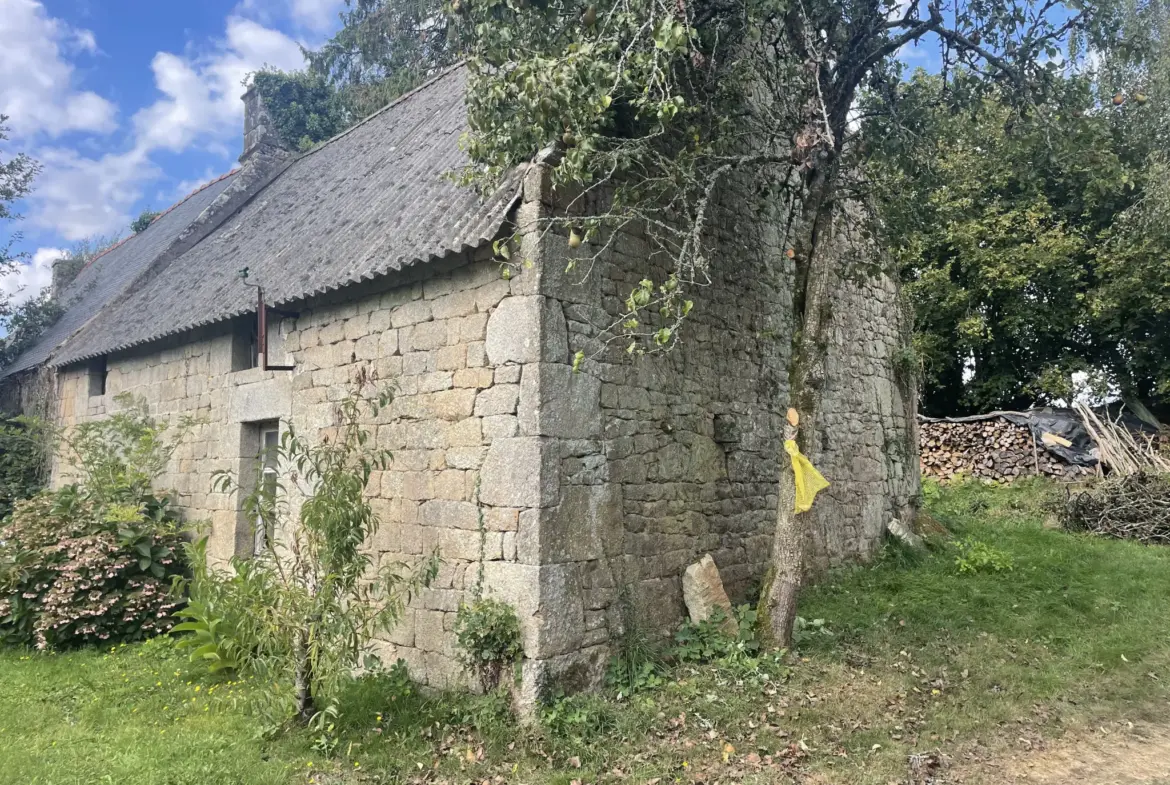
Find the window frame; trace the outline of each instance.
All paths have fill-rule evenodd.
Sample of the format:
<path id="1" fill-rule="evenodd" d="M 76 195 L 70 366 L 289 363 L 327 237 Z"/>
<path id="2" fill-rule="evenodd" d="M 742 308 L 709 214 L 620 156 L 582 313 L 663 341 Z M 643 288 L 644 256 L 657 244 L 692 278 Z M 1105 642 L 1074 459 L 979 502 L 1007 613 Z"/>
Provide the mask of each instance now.
<path id="1" fill-rule="evenodd" d="M 107 355 L 102 355 L 90 360 L 87 369 L 88 398 L 103 397 L 107 393 L 109 372 Z"/>

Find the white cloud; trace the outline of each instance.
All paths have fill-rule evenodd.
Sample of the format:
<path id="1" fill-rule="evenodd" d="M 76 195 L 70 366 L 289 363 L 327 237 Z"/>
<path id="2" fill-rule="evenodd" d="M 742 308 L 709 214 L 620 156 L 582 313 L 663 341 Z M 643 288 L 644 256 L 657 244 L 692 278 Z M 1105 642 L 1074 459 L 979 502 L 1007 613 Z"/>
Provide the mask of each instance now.
<path id="1" fill-rule="evenodd" d="M 133 115 L 132 134 L 124 145 L 125 152 L 86 158 L 75 150 L 49 147 L 32 152 L 45 166 L 31 198 L 30 219 L 40 226 L 53 229 L 69 240 L 124 231 L 130 220 L 130 210 L 142 194 L 145 186 L 161 174 L 150 158 L 157 150 L 179 153 L 195 147 L 225 154 L 242 148 L 243 83 L 248 74 L 268 65 L 289 71 L 304 65 L 299 43 L 282 33 L 236 15 L 227 19 L 224 36 L 205 50 L 182 55 L 159 51 L 152 60 L 153 79 L 162 97 Z M 1 6 L 14 0 L 0 0 Z"/>
<path id="2" fill-rule="evenodd" d="M 75 29 L 48 15 L 43 5 L 33 0 L 0 0 L 0 114 L 9 115 L 14 136 L 31 137 L 40 134 L 55 136 L 71 131 L 108 132 L 117 127 L 115 105 L 93 92 L 76 89 L 73 65 L 63 57 L 63 49 L 92 54 L 97 52 L 96 40 L 90 31 Z"/>
<path id="3" fill-rule="evenodd" d="M 338 0 L 292 0 L 291 11 L 294 20 L 305 27 L 318 32 L 331 30 L 337 24 L 338 14 L 341 4 Z"/>
<path id="4" fill-rule="evenodd" d="M 271 26 L 278 19 L 290 21 L 296 28 L 321 36 L 332 33 L 340 26 L 339 14 L 346 0 L 242 0 L 237 7 L 237 12 L 260 21 Z"/>
<path id="5" fill-rule="evenodd" d="M 165 97 L 134 115 L 134 122 L 139 146 L 147 151 L 157 149 L 181 151 L 201 139 L 206 143 L 221 141 L 226 137 L 242 137 L 242 103 L 243 83 L 248 74 L 266 65 L 289 71 L 304 66 L 304 60 L 298 43 L 284 34 L 238 16 L 227 19 L 225 39 L 208 55 L 190 58 L 164 52 L 157 53 L 152 63 L 156 85 Z"/>
<path id="6" fill-rule="evenodd" d="M 51 283 L 52 273 L 52 263 L 66 254 L 64 250 L 56 248 L 39 248 L 28 263 L 18 265 L 15 270 L 0 277 L 0 292 L 5 299 L 10 299 L 11 304 L 18 305 L 33 298 L 45 287 Z"/>
<path id="7" fill-rule="evenodd" d="M 126 153 L 112 153 L 96 158 L 86 158 L 70 148 L 46 148 L 36 152 L 44 167 L 31 200 L 34 208 L 29 218 L 36 224 L 54 230 L 67 240 L 75 241 L 99 234 L 120 234 L 126 231 L 131 220 L 130 209 L 141 195 L 143 185 L 160 174 L 142 150 L 135 148 Z"/>

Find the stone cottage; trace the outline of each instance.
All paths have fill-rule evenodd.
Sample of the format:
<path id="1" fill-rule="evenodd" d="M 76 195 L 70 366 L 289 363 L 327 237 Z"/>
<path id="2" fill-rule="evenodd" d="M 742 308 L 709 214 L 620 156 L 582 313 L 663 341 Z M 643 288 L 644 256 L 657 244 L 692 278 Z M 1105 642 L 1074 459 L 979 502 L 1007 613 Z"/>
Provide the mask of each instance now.
<path id="1" fill-rule="evenodd" d="M 632 624 L 665 633 L 683 618 L 681 576 L 687 564 L 712 553 L 733 598 L 746 599 L 766 568 L 775 513 L 791 321 L 791 267 L 776 231 L 735 208 L 747 196 L 729 187 L 715 222 L 719 261 L 676 351 L 634 360 L 603 339 L 628 292 L 655 267 L 645 238 L 632 231 L 617 237 L 583 280 L 565 273 L 570 250 L 562 234 L 532 231 L 536 219 L 559 209 L 541 165 L 525 167 L 484 199 L 444 175 L 466 163 L 457 141 L 465 126 L 465 71 L 449 70 L 338 136 L 298 156 L 280 149 L 256 93 L 246 94 L 245 147 L 239 170 L 193 195 L 89 267 L 64 291 L 67 315 L 7 372 L 8 401 L 28 400 L 29 379 L 50 379 L 52 413 L 65 425 L 104 416 L 122 391 L 143 397 L 160 416 L 196 415 L 204 421 L 178 451 L 162 484 L 175 490 L 186 517 L 212 523 L 210 548 L 219 559 L 253 552 L 252 526 L 235 495 L 212 492 L 212 472 L 229 468 L 248 478 L 262 444 L 291 423 L 303 434 L 327 428 L 354 374 L 365 368 L 396 388 L 395 403 L 372 425 L 378 445 L 394 451 L 394 462 L 372 482 L 373 503 L 383 525 L 369 546 L 384 560 L 413 561 L 437 547 L 444 561 L 437 582 L 417 598 L 383 647 L 424 681 L 440 685 L 464 681 L 453 650 L 453 615 L 476 578 L 481 509 L 486 523 L 486 591 L 512 602 L 523 622 L 526 685 L 564 678 L 581 685 L 599 679 L 616 639 Z M 870 555 L 890 518 L 904 514 L 917 490 L 912 405 L 892 361 L 906 329 L 892 279 L 843 284 L 835 320 L 817 464 L 833 484 L 816 504 L 815 567 Z M 517 231 L 530 266 L 505 277 L 490 244 Z M 259 338 L 256 289 L 264 289 L 268 344 Z M 576 374 L 571 364 L 578 349 L 590 357 Z"/>

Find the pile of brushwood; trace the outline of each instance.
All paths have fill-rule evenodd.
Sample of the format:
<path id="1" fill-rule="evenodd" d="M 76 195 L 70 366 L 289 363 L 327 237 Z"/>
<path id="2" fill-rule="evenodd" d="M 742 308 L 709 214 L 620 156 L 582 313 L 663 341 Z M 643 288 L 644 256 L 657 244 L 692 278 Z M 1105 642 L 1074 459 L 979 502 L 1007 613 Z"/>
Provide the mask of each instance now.
<path id="1" fill-rule="evenodd" d="M 1150 544 L 1170 544 L 1170 475 L 1146 472 L 1110 476 L 1094 484 L 1091 488 L 1079 493 L 1070 493 L 1063 510 L 1062 523 L 1069 531 L 1085 531 L 1116 538 L 1131 539 Z"/>

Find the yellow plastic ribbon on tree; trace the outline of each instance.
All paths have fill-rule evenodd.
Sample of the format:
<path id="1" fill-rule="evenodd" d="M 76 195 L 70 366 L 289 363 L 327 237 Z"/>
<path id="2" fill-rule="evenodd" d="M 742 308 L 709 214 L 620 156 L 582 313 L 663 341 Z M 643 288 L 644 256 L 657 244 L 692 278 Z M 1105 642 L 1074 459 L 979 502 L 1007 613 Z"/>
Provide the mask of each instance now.
<path id="1" fill-rule="evenodd" d="M 794 473 L 796 490 L 795 499 L 795 511 L 799 513 L 808 511 L 812 506 L 815 497 L 818 492 L 830 486 L 830 484 L 801 452 L 794 440 L 786 440 L 783 446 L 791 458 Z"/>

